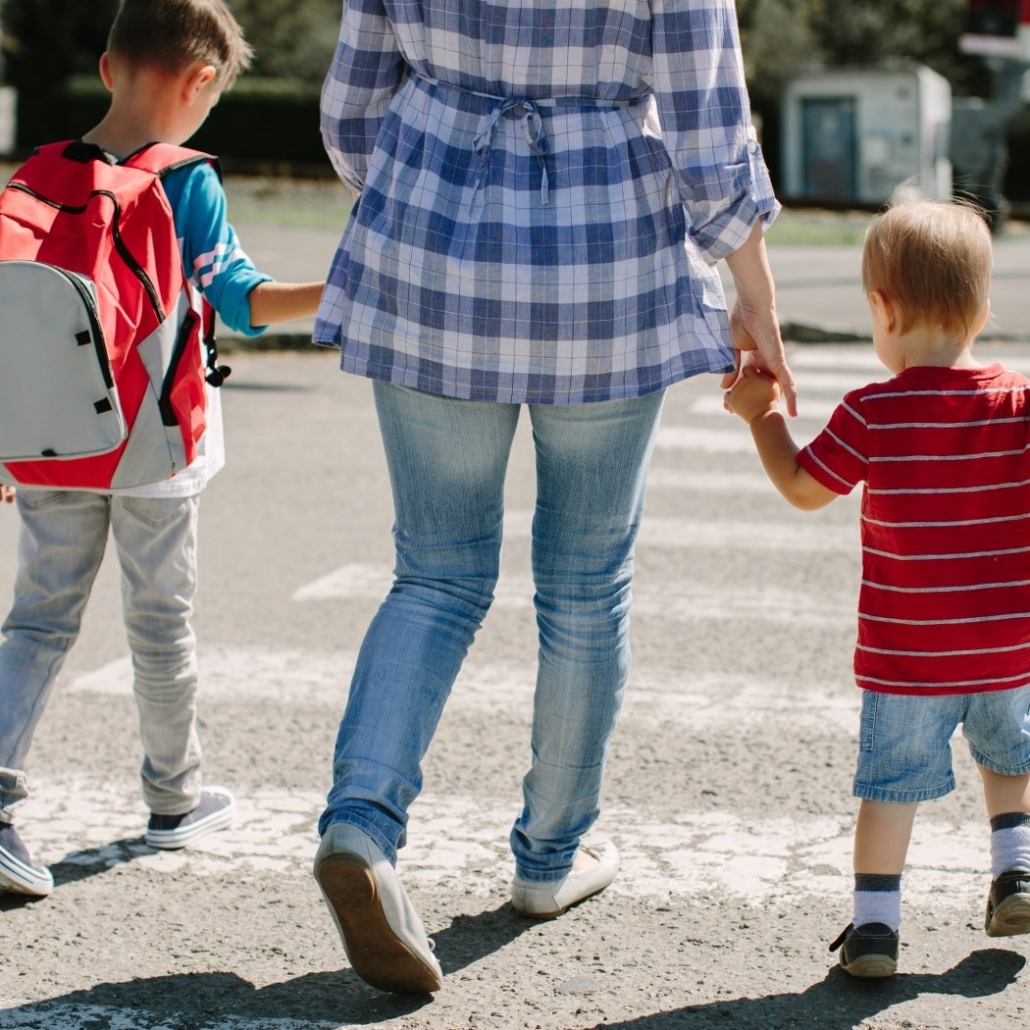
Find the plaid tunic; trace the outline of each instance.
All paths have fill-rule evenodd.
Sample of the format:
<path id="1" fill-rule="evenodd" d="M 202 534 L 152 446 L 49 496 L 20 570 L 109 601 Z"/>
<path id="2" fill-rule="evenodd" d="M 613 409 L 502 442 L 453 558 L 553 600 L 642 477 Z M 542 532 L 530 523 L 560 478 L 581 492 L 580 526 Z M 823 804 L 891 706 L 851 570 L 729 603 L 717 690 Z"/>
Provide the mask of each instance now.
<path id="1" fill-rule="evenodd" d="M 343 181 L 361 194 L 335 257 L 315 327 L 315 341 L 340 347 L 345 371 L 446 396 L 516 403 L 574 403 L 638 397 L 700 372 L 726 372 L 733 363 L 725 301 L 714 263 L 740 246 L 756 221 L 770 222 L 778 209 L 750 120 L 733 0 L 347 0 L 338 47 L 323 89 L 322 130 L 329 156 Z"/>

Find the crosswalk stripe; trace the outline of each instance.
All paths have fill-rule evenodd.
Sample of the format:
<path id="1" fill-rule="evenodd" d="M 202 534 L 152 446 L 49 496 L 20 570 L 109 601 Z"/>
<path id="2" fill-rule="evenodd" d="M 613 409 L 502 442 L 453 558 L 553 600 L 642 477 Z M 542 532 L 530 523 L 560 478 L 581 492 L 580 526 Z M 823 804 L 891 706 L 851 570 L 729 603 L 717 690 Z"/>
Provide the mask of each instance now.
<path id="1" fill-rule="evenodd" d="M 796 436 L 808 432 L 810 437 L 815 435 L 806 423 L 816 421 L 823 423 L 828 420 L 837 406 L 843 394 L 834 394 L 833 399 L 814 398 L 799 385 L 798 417 L 791 420 L 791 431 Z M 723 396 L 702 396 L 694 398 L 690 403 L 691 414 L 701 416 L 735 417 L 726 412 L 723 405 Z M 742 429 L 747 430 L 743 422 L 739 422 Z M 799 424 L 805 428 L 799 428 Z"/>
<path id="2" fill-rule="evenodd" d="M 628 807 L 605 807 L 595 836 L 611 836 L 619 846 L 623 869 L 608 891 L 615 896 L 650 898 L 699 898 L 715 893 L 773 907 L 791 909 L 814 897 L 839 900 L 843 910 L 850 894 L 852 830 L 838 818 L 744 817 L 728 811 L 684 811 L 667 821 Z M 61 865 L 116 868 L 129 862 L 156 877 L 219 877 L 242 870 L 301 881 L 308 878 L 317 841 L 316 823 L 325 799 L 318 791 L 289 792 L 262 787 L 237 796 L 237 823 L 180 851 L 155 851 L 142 841 L 145 816 L 135 785 L 97 784 L 94 780 L 62 779 L 41 783 L 19 815 L 24 834 L 38 860 L 56 867 L 57 892 L 62 889 Z M 510 783 L 506 799 L 424 794 L 411 806 L 407 845 L 397 865 L 407 886 L 432 891 L 459 879 L 463 894 L 488 895 L 510 880 L 512 866 L 507 836 L 521 805 L 518 782 Z M 956 825 L 923 819 L 916 822 L 906 878 L 906 897 L 911 905 L 929 904 L 932 909 L 964 909 L 978 902 L 984 889 L 983 863 L 986 831 L 979 820 Z"/>
<path id="3" fill-rule="evenodd" d="M 853 615 L 853 584 L 842 584 L 839 594 L 814 594 L 771 586 L 755 586 L 744 583 L 727 583 L 715 592 L 705 585 L 671 581 L 663 583 L 661 599 L 641 590 L 634 602 L 636 612 L 662 615 L 671 618 L 733 618 L 741 614 L 778 621 L 782 618 L 806 618 L 821 612 L 834 621 L 843 614 Z M 857 531 L 848 526 L 822 526 L 808 538 L 794 527 L 771 524 L 740 525 L 691 524 L 675 520 L 654 520 L 646 528 L 646 544 L 667 547 L 695 545 L 701 547 L 721 545 L 775 550 L 838 551 L 857 544 Z M 393 583 L 390 567 L 351 563 L 297 589 L 290 599 L 295 602 L 368 599 L 381 601 Z M 530 608 L 534 592 L 531 577 L 503 571 L 496 587 L 494 606 L 506 609 Z M 679 532 L 695 534 L 691 540 L 680 539 Z"/>
<path id="4" fill-rule="evenodd" d="M 696 673 L 673 675 L 666 670 L 641 664 L 633 668 L 626 694 L 623 719 L 646 723 L 677 722 L 694 727 L 712 728 L 742 726 L 768 727 L 777 723 L 801 724 L 849 733 L 858 724 L 859 690 L 850 688 L 842 695 L 822 690 L 816 695 L 807 687 L 748 676 Z M 200 688 L 202 699 L 290 703 L 301 701 L 328 704 L 339 710 L 348 690 L 356 659 L 355 652 L 249 651 L 205 647 L 200 656 Z M 449 710 L 530 713 L 535 679 L 535 656 L 530 655 L 525 662 L 508 664 L 478 660 L 474 649 L 465 663 L 449 702 Z M 127 656 L 108 663 L 94 671 L 71 677 L 63 689 L 68 695 L 132 696 L 132 664 Z"/>

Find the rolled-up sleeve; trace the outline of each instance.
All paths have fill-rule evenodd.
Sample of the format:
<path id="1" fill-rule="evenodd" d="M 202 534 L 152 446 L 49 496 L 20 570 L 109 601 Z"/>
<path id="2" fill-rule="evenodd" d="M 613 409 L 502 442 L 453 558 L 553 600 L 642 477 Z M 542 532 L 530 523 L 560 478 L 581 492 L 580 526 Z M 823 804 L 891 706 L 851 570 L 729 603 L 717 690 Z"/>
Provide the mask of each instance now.
<path id="1" fill-rule="evenodd" d="M 339 176 L 355 192 L 363 188 L 368 165 L 382 121 L 403 74 L 404 62 L 381 0 L 346 0 L 339 40 L 321 95 L 321 130 L 326 151 Z"/>
<path id="2" fill-rule="evenodd" d="M 768 226 L 779 210 L 765 162 L 752 125 L 733 0 L 652 0 L 653 28 L 653 82 L 663 139 L 687 216 L 689 234 L 707 260 L 714 263 L 742 245 L 758 219 Z"/>

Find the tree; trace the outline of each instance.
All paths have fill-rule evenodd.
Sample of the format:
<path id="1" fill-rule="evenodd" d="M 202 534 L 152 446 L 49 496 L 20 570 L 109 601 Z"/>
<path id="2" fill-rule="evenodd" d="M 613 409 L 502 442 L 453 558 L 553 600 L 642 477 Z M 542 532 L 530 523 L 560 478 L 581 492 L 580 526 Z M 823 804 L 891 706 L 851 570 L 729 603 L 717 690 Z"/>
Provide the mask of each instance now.
<path id="1" fill-rule="evenodd" d="M 3 51 L 6 81 L 20 89 L 44 96 L 58 93 L 66 80 L 74 75 L 95 73 L 98 59 L 105 46 L 108 27 L 117 8 L 117 0 L 90 0 L 89 4 L 63 0 L 4 0 L 0 9 L 3 31 Z"/>
<path id="2" fill-rule="evenodd" d="M 255 51 L 255 58 L 251 74 L 291 78 L 311 83 L 321 83 L 329 66 L 337 40 L 341 14 L 341 0 L 234 0 L 232 7 Z"/>
<path id="3" fill-rule="evenodd" d="M 95 74 L 99 57 L 105 47 L 108 29 L 118 7 L 118 0 L 0 0 L 6 82 L 17 87 L 41 95 L 58 94 L 67 80 L 73 76 Z M 341 11 L 340 0 L 230 0 L 229 5 L 255 50 L 252 74 L 292 78 L 311 83 L 322 82 L 336 44 Z"/>
<path id="4" fill-rule="evenodd" d="M 904 58 L 924 63 L 948 79 L 956 93 L 981 92 L 989 87 L 982 61 L 959 52 L 958 40 L 964 30 L 969 0 L 863 0 L 862 4 L 847 0 L 808 0 L 806 13 L 808 25 L 819 44 L 820 58 L 828 65 L 876 63 L 886 58 Z"/>

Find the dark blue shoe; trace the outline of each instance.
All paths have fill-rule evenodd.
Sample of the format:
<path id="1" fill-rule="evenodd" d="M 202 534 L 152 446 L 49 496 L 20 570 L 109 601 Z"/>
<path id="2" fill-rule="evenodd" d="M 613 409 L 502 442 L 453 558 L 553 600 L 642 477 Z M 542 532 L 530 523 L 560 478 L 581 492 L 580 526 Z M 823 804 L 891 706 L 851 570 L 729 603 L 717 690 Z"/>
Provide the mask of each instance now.
<path id="1" fill-rule="evenodd" d="M 988 898 L 985 919 L 985 932 L 990 937 L 1011 936 L 1030 933 L 1030 871 L 1018 870 L 1010 870 L 1000 875 L 992 882 Z"/>
<path id="2" fill-rule="evenodd" d="M 0 822 L 0 891 L 5 891 L 40 897 L 48 896 L 52 891 L 54 886 L 52 875 L 47 868 L 34 863 L 29 852 L 12 824 Z"/>
<path id="3" fill-rule="evenodd" d="M 882 923 L 874 922 L 856 927 L 850 923 L 828 949 L 832 952 L 840 948 L 839 960 L 842 969 L 852 976 L 866 978 L 893 976 L 896 972 L 900 937 L 898 933 Z"/>
<path id="4" fill-rule="evenodd" d="M 145 838 L 147 844 L 158 849 L 179 849 L 211 833 L 228 828 L 232 824 L 235 814 L 235 803 L 232 794 L 226 789 L 219 787 L 211 787 L 203 789 L 198 804 L 189 812 L 178 815 L 152 814 L 149 820 Z"/>

